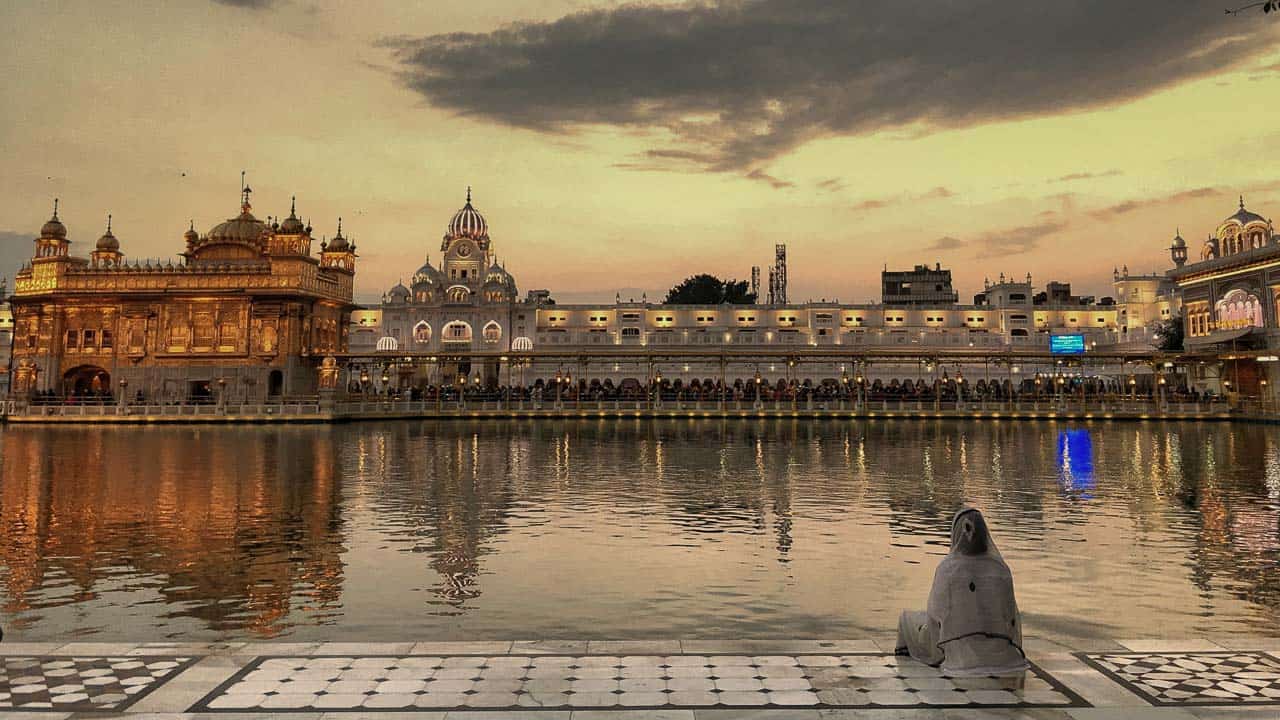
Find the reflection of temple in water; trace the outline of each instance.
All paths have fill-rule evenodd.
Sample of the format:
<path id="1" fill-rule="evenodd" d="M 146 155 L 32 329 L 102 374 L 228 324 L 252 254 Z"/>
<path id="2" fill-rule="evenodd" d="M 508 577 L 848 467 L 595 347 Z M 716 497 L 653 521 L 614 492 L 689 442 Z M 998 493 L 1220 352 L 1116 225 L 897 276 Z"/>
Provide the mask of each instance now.
<path id="1" fill-rule="evenodd" d="M 488 424 L 483 435 L 449 425 L 435 427 L 428 423 L 405 423 L 387 427 L 378 435 L 360 434 L 350 450 L 362 474 L 378 478 L 371 502 L 385 523 L 397 528 L 390 534 L 409 544 L 408 550 L 428 556 L 427 564 L 438 577 L 431 590 L 440 605 L 458 610 L 482 592 L 477 582 L 484 543 L 503 531 L 504 516 L 513 499 L 519 496 L 520 465 L 528 453 L 526 441 L 508 433 L 506 424 Z M 505 446 L 505 452 L 495 451 L 494 445 Z"/>
<path id="2" fill-rule="evenodd" d="M 172 615 L 196 619 L 212 631 L 238 630 L 265 637 L 278 635 L 294 623 L 291 612 L 334 612 L 340 605 L 343 578 L 338 507 L 340 484 L 335 468 L 337 447 L 329 430 L 279 428 L 206 431 L 186 429 L 108 430 L 79 428 L 66 430 L 10 431 L 1 435 L 6 476 L 0 490 L 0 556 L 5 612 L 17 616 L 14 624 L 68 602 L 91 600 L 101 592 L 129 590 L 142 601 L 148 592 L 159 592 Z M 72 597 L 48 592 L 64 575 L 75 590 Z"/>
<path id="3" fill-rule="evenodd" d="M 328 623 L 317 635 L 378 627 L 389 614 L 438 633 L 490 631 L 511 619 L 554 632 L 579 588 L 607 597 L 582 600 L 597 623 L 617 609 L 642 615 L 646 599 L 680 609 L 722 602 L 731 613 L 739 594 L 826 617 L 828 592 L 813 592 L 813 582 L 925 581 L 920 565 L 944 550 L 951 513 L 966 502 L 990 512 L 1002 550 L 1043 582 L 1028 587 L 1044 607 L 1060 601 L 1051 573 L 1066 567 L 1076 603 L 1106 602 L 1107 571 L 1131 573 L 1135 587 L 1160 586 L 1163 611 L 1197 622 L 1190 609 L 1202 602 L 1275 621 L 1280 610 L 1280 512 L 1280 445 L 1265 428 L 1170 424 L 911 421 L 681 420 L 596 420 L 405 422 L 298 428 L 5 429 L 0 435 L 0 593 L 9 626 L 60 631 L 68 616 L 90 634 L 107 611 L 154 614 L 160 627 L 268 637 Z M 1117 622 L 1141 623 L 1139 609 Z"/>

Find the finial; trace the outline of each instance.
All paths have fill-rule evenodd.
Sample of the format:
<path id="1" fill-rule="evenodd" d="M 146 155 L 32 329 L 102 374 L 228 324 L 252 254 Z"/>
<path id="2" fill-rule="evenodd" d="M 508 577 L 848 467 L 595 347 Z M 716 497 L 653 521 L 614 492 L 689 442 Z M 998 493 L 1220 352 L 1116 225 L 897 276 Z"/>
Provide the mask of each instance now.
<path id="1" fill-rule="evenodd" d="M 472 199 L 471 196 L 472 192 L 471 191 L 471 186 L 468 185 L 467 189 L 466 204 L 470 204 Z"/>
<path id="2" fill-rule="evenodd" d="M 106 231 L 109 235 L 111 233 L 112 219 L 112 215 L 108 213 L 108 221 Z"/>
<path id="3" fill-rule="evenodd" d="M 194 232 L 194 220 L 192 219 L 188 222 L 190 222 L 189 226 L 189 230 L 190 232 Z"/>
<path id="4" fill-rule="evenodd" d="M 295 217 L 296 209 L 296 195 L 291 197 L 291 213 L 290 217 Z"/>
<path id="5" fill-rule="evenodd" d="M 1244 196 L 1240 195 L 1239 202 L 1239 208 L 1244 211 L 1244 206 L 1243 197 Z"/>
<path id="6" fill-rule="evenodd" d="M 53 219 L 56 220 L 58 219 L 58 211 L 59 199 L 55 197 L 54 201 L 53 212 Z"/>
<path id="7" fill-rule="evenodd" d="M 245 178 L 246 174 L 246 170 L 242 170 L 241 175 L 241 187 L 242 191 L 243 191 L 246 185 Z"/>
<path id="8" fill-rule="evenodd" d="M 337 236 L 341 236 L 341 232 L 342 218 L 340 217 L 338 218 L 337 231 Z"/>

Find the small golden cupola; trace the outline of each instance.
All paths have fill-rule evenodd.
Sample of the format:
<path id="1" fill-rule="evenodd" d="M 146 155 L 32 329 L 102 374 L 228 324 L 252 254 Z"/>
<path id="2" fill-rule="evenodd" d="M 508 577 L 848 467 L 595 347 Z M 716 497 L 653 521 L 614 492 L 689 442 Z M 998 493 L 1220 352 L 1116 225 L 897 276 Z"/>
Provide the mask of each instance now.
<path id="1" fill-rule="evenodd" d="M 342 235 L 342 219 L 338 217 L 337 233 L 331 241 L 321 243 L 321 266 L 337 269 L 354 274 L 356 253 L 356 244 Z"/>
<path id="2" fill-rule="evenodd" d="M 41 260 L 59 258 L 68 258 L 70 242 L 67 238 L 68 232 L 66 227 L 60 220 L 58 214 L 59 200 L 55 197 L 52 216 L 41 228 L 40 236 L 35 240 L 35 252 L 33 260 Z"/>
<path id="3" fill-rule="evenodd" d="M 120 244 L 112 230 L 112 215 L 108 214 L 106 230 L 96 243 L 95 249 L 91 254 L 91 260 L 94 265 L 105 267 L 113 267 L 118 266 L 122 263 L 123 255 L 120 251 Z"/>

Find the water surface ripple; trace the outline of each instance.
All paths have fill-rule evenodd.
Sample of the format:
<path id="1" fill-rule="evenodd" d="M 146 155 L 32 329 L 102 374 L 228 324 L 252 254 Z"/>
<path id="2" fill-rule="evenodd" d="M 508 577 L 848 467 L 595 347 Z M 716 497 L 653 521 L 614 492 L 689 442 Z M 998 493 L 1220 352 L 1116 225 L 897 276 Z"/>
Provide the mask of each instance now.
<path id="1" fill-rule="evenodd" d="M 1216 423 L 1048 423 L 935 420 L 603 420 L 367 423 L 289 427 L 7 427 L 0 430 L 0 617 L 8 639 L 195 640 L 284 638 L 309 640 L 733 637 L 855 637 L 892 632 L 900 608 L 922 606 L 955 509 L 969 503 L 984 510 L 1013 573 L 1029 633 L 1068 637 L 1198 636 L 1220 633 L 1280 634 L 1280 428 Z"/>

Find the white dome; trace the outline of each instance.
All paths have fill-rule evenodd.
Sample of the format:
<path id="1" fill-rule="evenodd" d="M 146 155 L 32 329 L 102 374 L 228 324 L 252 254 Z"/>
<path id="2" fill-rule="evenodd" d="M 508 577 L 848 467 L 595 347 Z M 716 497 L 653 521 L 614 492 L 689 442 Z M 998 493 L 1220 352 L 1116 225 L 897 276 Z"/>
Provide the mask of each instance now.
<path id="1" fill-rule="evenodd" d="M 533 351 L 533 341 L 528 337 L 522 336 L 515 338 L 512 342 L 511 349 L 515 351 Z"/>
<path id="2" fill-rule="evenodd" d="M 455 237 L 466 237 L 474 239 L 488 238 L 486 219 L 471 205 L 471 191 L 468 187 L 466 204 L 453 217 L 448 228 L 448 235 Z"/>
<path id="3" fill-rule="evenodd" d="M 394 352 L 398 350 L 398 342 L 396 338 L 389 336 L 384 336 L 378 340 L 376 347 L 376 351 L 381 352 Z"/>

